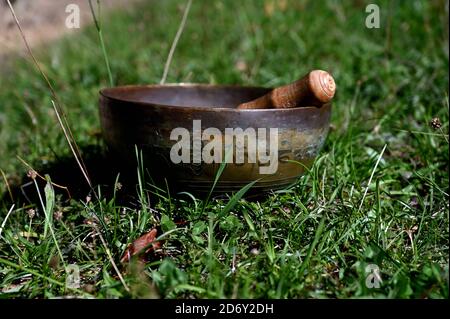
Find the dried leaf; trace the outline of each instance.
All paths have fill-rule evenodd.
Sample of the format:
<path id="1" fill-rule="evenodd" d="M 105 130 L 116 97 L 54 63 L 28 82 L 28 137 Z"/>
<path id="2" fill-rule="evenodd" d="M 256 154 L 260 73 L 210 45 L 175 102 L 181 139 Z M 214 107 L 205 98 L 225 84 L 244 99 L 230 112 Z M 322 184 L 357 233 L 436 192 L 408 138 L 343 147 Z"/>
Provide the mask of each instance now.
<path id="1" fill-rule="evenodd" d="M 142 253 L 146 254 L 152 251 L 156 250 L 160 248 L 160 242 L 154 242 L 155 238 L 156 240 L 157 230 L 153 229 L 146 233 L 134 241 L 129 245 L 121 259 L 121 262 L 124 263 L 129 262 L 133 256 L 138 255 Z"/>

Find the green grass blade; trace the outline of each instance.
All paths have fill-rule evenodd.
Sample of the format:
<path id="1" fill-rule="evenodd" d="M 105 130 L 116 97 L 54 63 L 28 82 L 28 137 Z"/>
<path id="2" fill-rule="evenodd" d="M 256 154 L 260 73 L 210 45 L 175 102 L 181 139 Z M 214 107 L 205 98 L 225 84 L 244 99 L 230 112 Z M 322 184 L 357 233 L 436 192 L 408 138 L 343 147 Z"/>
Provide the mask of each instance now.
<path id="1" fill-rule="evenodd" d="M 260 180 L 260 179 L 253 181 L 248 184 L 242 188 L 236 193 L 234 194 L 222 211 L 222 215 L 224 215 L 230 212 L 239 201 L 252 186 Z"/>
<path id="2" fill-rule="evenodd" d="M 324 228 L 326 216 L 323 216 L 317 228 L 313 241 L 309 247 L 307 254 L 300 267 L 299 274 L 303 274 L 305 270 L 308 266 L 313 252 L 315 247 L 319 241 L 319 240 Z"/>

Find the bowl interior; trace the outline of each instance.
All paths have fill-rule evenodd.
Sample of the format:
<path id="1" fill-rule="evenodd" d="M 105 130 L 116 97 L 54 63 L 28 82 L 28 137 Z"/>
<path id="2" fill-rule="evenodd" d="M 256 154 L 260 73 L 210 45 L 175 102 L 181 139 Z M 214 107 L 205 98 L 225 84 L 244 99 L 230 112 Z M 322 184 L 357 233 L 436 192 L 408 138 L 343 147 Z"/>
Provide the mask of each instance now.
<path id="1" fill-rule="evenodd" d="M 249 101 L 261 96 L 270 91 L 270 88 L 247 87 L 233 86 L 199 85 L 180 85 L 161 85 L 120 87 L 116 88 L 110 88 L 102 90 L 101 94 L 107 97 L 125 102 L 153 104 L 171 106 L 190 107 L 227 108 L 234 108 L 239 104 L 243 102 Z"/>

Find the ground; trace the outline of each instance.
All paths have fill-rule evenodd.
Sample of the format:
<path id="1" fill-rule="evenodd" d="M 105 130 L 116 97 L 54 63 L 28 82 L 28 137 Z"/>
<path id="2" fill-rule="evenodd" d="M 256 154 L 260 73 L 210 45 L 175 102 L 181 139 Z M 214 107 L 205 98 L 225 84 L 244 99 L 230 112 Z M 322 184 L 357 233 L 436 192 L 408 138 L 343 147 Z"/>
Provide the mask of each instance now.
<path id="1" fill-rule="evenodd" d="M 17 17 L 20 19 L 22 28 L 26 35 L 30 45 L 36 46 L 45 44 L 60 37 L 65 34 L 73 34 L 80 29 L 74 28 L 66 28 L 65 23 L 70 11 L 66 13 L 67 5 L 74 4 L 80 8 L 80 28 L 88 25 L 92 23 L 92 19 L 88 2 L 83 0 L 62 0 L 58 1 L 50 0 L 16 0 L 11 2 L 14 6 Z M 0 57 L 3 57 L 12 52 L 25 54 L 24 46 L 19 37 L 19 33 L 6 1 L 0 3 L 0 42 Z M 131 3 L 135 0 L 125 2 L 118 0 L 102 0 L 102 8 L 107 10 L 119 7 L 123 10 L 126 6 L 126 3 Z"/>
<path id="2" fill-rule="evenodd" d="M 30 60 L 20 56 L 10 60 L 0 79 L 0 195 L 0 285 L 2 298 L 23 297 L 48 298 L 66 296 L 109 298 L 133 297 L 258 298 L 360 298 L 448 298 L 449 229 L 448 86 L 448 1 L 377 1 L 381 13 L 380 28 L 365 27 L 367 1 L 231 1 L 194 1 L 183 33 L 174 54 L 167 82 L 192 82 L 276 86 L 290 82 L 312 69 L 329 69 L 337 82 L 337 92 L 333 106 L 332 126 L 324 147 L 311 169 L 291 188 L 254 200 L 232 196 L 207 200 L 185 194 L 171 194 L 153 189 L 145 173 L 156 168 L 133 164 L 140 177 L 138 185 L 130 185 L 110 167 L 100 135 L 97 102 L 99 88 L 110 85 L 96 29 L 91 25 L 79 33 L 34 49 L 40 65 L 48 75 L 61 101 L 94 183 L 97 197 L 89 189 L 74 161 L 51 104 L 51 94 Z M 172 1 L 146 1 L 134 7 L 102 15 L 102 30 L 114 84 L 156 83 L 160 81 L 169 50 L 187 2 Z M 163 236 L 160 249 L 147 255 L 145 260 L 124 264 L 120 261 L 128 245 L 140 236 L 155 228 Z M 78 266 L 81 282 L 80 288 L 66 286 L 70 265 Z M 55 185 L 44 188 L 46 182 L 29 171 L 31 167 L 44 178 L 47 174 Z M 373 280 L 373 269 L 378 269 L 382 281 Z"/>

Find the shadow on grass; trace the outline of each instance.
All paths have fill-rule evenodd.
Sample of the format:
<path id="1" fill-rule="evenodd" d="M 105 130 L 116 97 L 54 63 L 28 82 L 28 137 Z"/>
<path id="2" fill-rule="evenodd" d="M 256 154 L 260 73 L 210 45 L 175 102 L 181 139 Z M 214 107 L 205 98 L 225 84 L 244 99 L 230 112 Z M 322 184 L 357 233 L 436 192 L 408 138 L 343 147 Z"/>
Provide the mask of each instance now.
<path id="1" fill-rule="evenodd" d="M 92 185 L 98 194 L 100 189 L 101 198 L 111 198 L 114 194 L 115 187 L 118 191 L 116 193 L 116 199 L 122 203 L 137 201 L 136 183 L 137 185 L 136 169 L 129 169 L 137 166 L 136 163 L 122 163 L 112 156 L 102 147 L 98 145 L 89 145 L 80 148 Z M 85 201 L 87 196 L 93 197 L 92 192 L 77 163 L 73 156 L 66 156 L 39 167 L 40 166 L 33 167 L 40 176 L 49 175 L 54 185 L 54 190 L 57 195 L 61 195 L 61 199 L 66 201 L 72 199 Z M 39 203 L 39 198 L 33 180 L 25 173 L 16 184 L 10 184 L 11 194 L 14 202 L 25 203 Z M 0 196 L 0 201 L 7 203 L 11 203 L 11 197 L 8 191 Z M 41 191 L 45 186 L 46 181 L 38 176 L 36 180 Z M 128 166 L 125 170 L 125 164 Z M 42 191 L 40 195 L 44 196 Z"/>
<path id="2" fill-rule="evenodd" d="M 131 161 L 123 161 L 106 150 L 103 146 L 97 144 L 80 147 L 84 162 L 87 168 L 90 179 L 96 193 L 102 198 L 109 200 L 115 196 L 116 204 L 135 206 L 139 201 L 139 190 L 137 173 L 138 165 L 137 160 Z M 67 201 L 71 199 L 85 201 L 89 195 L 93 200 L 94 195 L 82 173 L 74 157 L 68 155 L 41 166 L 33 167 L 39 175 L 36 180 L 41 191 L 41 196 L 45 196 L 43 191 L 46 184 L 45 175 L 50 176 L 56 195 L 60 195 L 60 200 Z M 28 204 L 38 204 L 40 200 L 33 181 L 28 175 L 24 174 L 16 182 L 9 184 L 12 197 L 8 191 L 0 195 L 0 201 L 9 205 L 13 203 Z M 150 199 L 156 198 L 155 192 L 165 197 L 177 198 L 183 190 L 177 188 L 176 183 L 172 183 L 169 189 L 170 197 L 167 193 L 168 184 L 161 178 L 154 180 L 149 175 L 145 177 L 146 183 L 144 187 Z M 251 201 L 257 201 L 265 198 L 269 194 L 250 191 L 244 197 Z M 208 194 L 204 192 L 190 192 L 196 198 L 205 200 Z M 213 192 L 212 199 L 227 199 L 228 195 L 218 192 Z"/>

